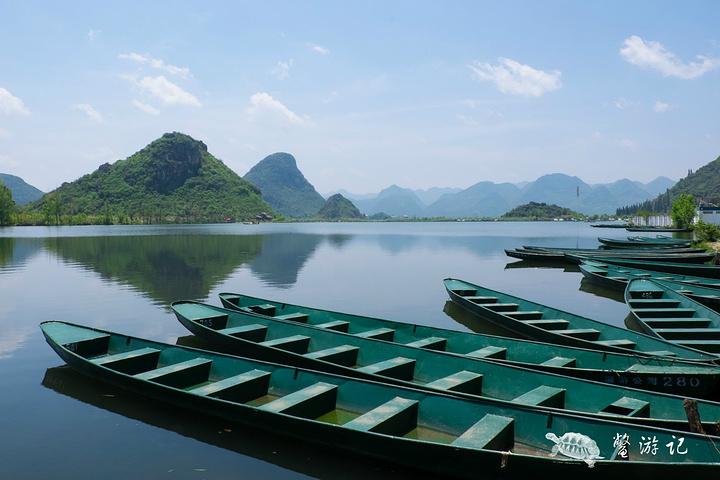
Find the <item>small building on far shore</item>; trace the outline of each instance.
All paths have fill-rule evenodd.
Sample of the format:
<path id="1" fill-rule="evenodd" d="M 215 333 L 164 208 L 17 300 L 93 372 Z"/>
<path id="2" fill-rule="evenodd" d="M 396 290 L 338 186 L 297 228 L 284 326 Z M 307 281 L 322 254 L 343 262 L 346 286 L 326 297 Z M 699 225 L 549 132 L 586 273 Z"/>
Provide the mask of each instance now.
<path id="1" fill-rule="evenodd" d="M 698 206 L 698 212 L 697 219 L 706 223 L 717 225 L 720 225 L 720 207 L 712 206 Z"/>

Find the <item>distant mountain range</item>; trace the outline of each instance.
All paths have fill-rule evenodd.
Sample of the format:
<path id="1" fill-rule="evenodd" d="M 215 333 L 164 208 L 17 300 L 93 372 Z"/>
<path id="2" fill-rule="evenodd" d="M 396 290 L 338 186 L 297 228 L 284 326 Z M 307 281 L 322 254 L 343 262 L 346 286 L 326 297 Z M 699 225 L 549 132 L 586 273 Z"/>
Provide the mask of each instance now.
<path id="1" fill-rule="evenodd" d="M 11 190 L 14 202 L 19 205 L 25 205 L 40 198 L 45 193 L 37 188 L 28 184 L 21 178 L 13 175 L 0 173 L 0 181 L 4 183 L 6 187 Z"/>
<path id="2" fill-rule="evenodd" d="M 589 215 L 614 214 L 618 208 L 652 199 L 672 188 L 675 182 L 666 177 L 660 177 L 647 184 L 624 179 L 608 184 L 589 185 L 577 177 L 556 173 L 540 177 L 536 181 L 519 184 L 504 183 L 498 184 L 486 181 L 477 183 L 465 189 L 448 189 L 434 188 L 427 190 L 412 190 L 393 185 L 376 194 L 357 195 L 343 190 L 328 194 L 340 193 L 354 203 L 363 214 L 372 215 L 382 212 L 393 216 L 466 218 L 481 217 L 498 217 L 517 206 L 531 202 L 553 204 Z"/>

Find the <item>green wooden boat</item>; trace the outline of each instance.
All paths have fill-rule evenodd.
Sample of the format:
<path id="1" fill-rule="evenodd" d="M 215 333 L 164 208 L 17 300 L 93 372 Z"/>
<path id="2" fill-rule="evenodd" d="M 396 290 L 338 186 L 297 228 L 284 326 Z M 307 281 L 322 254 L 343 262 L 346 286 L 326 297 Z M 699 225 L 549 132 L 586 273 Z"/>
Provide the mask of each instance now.
<path id="1" fill-rule="evenodd" d="M 499 406 L 493 403 L 469 401 L 456 397 L 322 373 L 177 346 L 62 322 L 45 322 L 40 325 L 48 343 L 69 366 L 93 378 L 187 409 L 193 413 L 218 417 L 338 451 L 351 451 L 418 469 L 429 474 L 471 479 L 526 479 L 540 471 L 557 478 L 574 478 L 603 479 L 631 475 L 641 478 L 666 478 L 686 474 L 701 475 L 708 478 L 717 473 L 720 455 L 711 438 L 702 435 L 543 411 L 518 405 Z"/>
<path id="2" fill-rule="evenodd" d="M 652 238 L 636 236 L 632 236 L 625 239 L 619 239 L 598 237 L 598 241 L 604 245 L 616 249 L 621 249 L 628 248 L 633 249 L 644 248 L 649 249 L 666 248 L 689 247 L 692 240 L 679 239 L 668 237 L 660 237 Z"/>
<path id="3" fill-rule="evenodd" d="M 639 323 L 648 333 L 672 342 L 682 345 L 720 355 L 720 315 L 715 311 L 660 283 L 650 279 L 633 279 L 628 282 L 625 292 L 625 300 L 632 313 Z"/>
<path id="4" fill-rule="evenodd" d="M 568 257 L 577 257 L 572 260 L 579 264 L 585 262 L 591 261 L 622 266 L 635 269 L 669 273 L 683 275 L 707 278 L 720 279 L 720 266 L 707 264 L 691 264 L 656 261 L 650 261 L 635 259 L 629 259 L 615 258 L 601 255 L 591 256 L 580 256 L 568 255 Z"/>
<path id="5" fill-rule="evenodd" d="M 488 360 L 522 367 L 611 384 L 625 385 L 648 390 L 700 398 L 720 399 L 720 366 L 700 364 L 696 362 L 683 362 L 673 358 L 657 357 L 645 357 L 630 353 L 617 353 L 466 332 L 331 311 L 279 302 L 235 293 L 220 293 L 220 297 L 223 307 L 278 319 L 298 322 L 318 328 L 328 328 L 355 335 L 362 335 L 375 331 L 386 332 L 380 339 L 403 345 L 424 345 L 428 339 L 437 339 L 427 346 L 450 354 L 465 355 L 471 352 Z"/>
<path id="6" fill-rule="evenodd" d="M 496 291 L 460 280 L 448 278 L 444 283 L 450 299 L 464 309 L 484 319 L 513 332 L 521 337 L 543 342 L 625 353 L 631 351 L 641 356 L 675 356 L 682 359 L 697 361 L 717 361 L 718 357 L 712 354 L 666 341 L 658 338 L 629 330 Z"/>
<path id="7" fill-rule="evenodd" d="M 649 249 L 639 250 L 621 249 L 615 250 L 579 249 L 540 247 L 525 248 L 505 249 L 506 255 L 524 260 L 539 260 L 562 261 L 579 264 L 587 257 L 599 257 L 623 260 L 641 260 L 655 262 L 669 262 L 681 264 L 700 264 L 714 259 L 714 254 L 696 249 Z"/>
<path id="8" fill-rule="evenodd" d="M 479 401 L 492 401 L 500 405 L 524 405 L 554 412 L 562 412 L 681 430 L 689 429 L 682 397 L 615 385 L 611 385 L 487 361 L 482 358 L 487 352 L 477 352 L 481 356 L 448 354 L 431 349 L 441 338 L 428 338 L 412 347 L 373 339 L 389 332 L 375 330 L 353 335 L 326 328 L 313 327 L 300 323 L 257 315 L 190 301 L 173 302 L 172 307 L 179 321 L 195 335 L 215 345 L 227 353 L 353 377 L 378 381 L 430 391 L 437 391 Z M 706 431 L 718 434 L 715 420 L 720 420 L 720 403 L 699 399 L 699 411 L 706 424 Z"/>

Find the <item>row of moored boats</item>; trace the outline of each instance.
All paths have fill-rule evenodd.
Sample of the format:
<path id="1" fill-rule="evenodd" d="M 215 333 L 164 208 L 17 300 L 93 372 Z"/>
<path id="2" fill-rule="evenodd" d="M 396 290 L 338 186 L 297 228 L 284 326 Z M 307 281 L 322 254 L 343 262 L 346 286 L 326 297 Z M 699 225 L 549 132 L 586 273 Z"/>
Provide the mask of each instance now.
<path id="1" fill-rule="evenodd" d="M 200 349 L 165 343 L 60 321 L 45 322 L 40 325 L 49 344 L 70 367 L 110 384 L 189 409 L 332 448 L 357 452 L 439 475 L 466 478 L 526 478 L 540 470 L 557 475 L 575 473 L 597 479 L 621 474 L 663 478 L 688 472 L 712 475 L 720 466 L 720 317 L 713 289 L 720 292 L 720 280 L 694 275 L 671 279 L 670 273 L 623 266 L 617 258 L 598 255 L 616 250 L 597 250 L 595 255 L 582 255 L 581 270 L 588 279 L 625 291 L 627 306 L 646 333 L 639 333 L 532 302 L 457 279 L 444 279 L 449 298 L 466 311 L 513 332 L 515 338 L 478 334 L 318 309 L 233 293 L 220 294 L 220 306 L 183 300 L 171 304 L 178 321 L 212 348 Z M 666 243 L 666 249 L 689 248 Z"/>

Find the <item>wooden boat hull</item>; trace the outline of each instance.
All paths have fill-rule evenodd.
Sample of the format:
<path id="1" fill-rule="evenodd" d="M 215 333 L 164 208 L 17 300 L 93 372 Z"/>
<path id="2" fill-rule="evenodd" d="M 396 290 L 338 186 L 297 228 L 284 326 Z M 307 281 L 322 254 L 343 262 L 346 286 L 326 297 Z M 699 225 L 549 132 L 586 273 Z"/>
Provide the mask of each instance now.
<path id="1" fill-rule="evenodd" d="M 658 392 L 710 399 L 720 399 L 720 366 L 701 366 L 697 362 L 689 363 L 661 357 L 640 357 L 636 354 L 601 351 L 453 330 L 331 311 L 279 302 L 240 294 L 223 292 L 219 294 L 223 307 L 269 317 L 301 322 L 309 326 L 332 326 L 346 333 L 354 334 L 381 329 L 393 332 L 392 337 L 386 336 L 382 340 L 405 345 L 411 345 L 428 338 L 445 339 L 443 344 L 435 344 L 434 348 L 450 354 L 464 355 L 470 352 L 487 351 L 486 360 L 610 384 L 625 385 Z"/>
<path id="2" fill-rule="evenodd" d="M 625 300 L 631 312 L 645 331 L 660 338 L 694 348 L 716 354 L 720 354 L 720 314 L 659 282 L 649 279 L 633 279 L 628 282 L 625 292 Z"/>
<path id="3" fill-rule="evenodd" d="M 590 261 L 622 266 L 635 269 L 669 273 L 680 275 L 692 276 L 705 278 L 720 279 L 720 266 L 715 265 L 693 264 L 687 264 L 657 261 L 649 261 L 643 260 L 614 258 L 598 255 L 592 256 L 579 257 L 575 260 L 579 263 L 586 261 Z"/>
<path id="4" fill-rule="evenodd" d="M 419 348 L 373 339 L 371 335 L 380 334 L 377 330 L 351 334 L 194 302 L 174 302 L 172 308 L 181 323 L 197 336 L 217 346 L 228 353 L 348 376 L 444 393 L 478 401 L 509 405 L 521 404 L 555 412 L 563 412 L 682 430 L 688 428 L 681 397 L 631 388 L 627 386 L 605 384 L 486 361 L 482 357 L 490 352 L 471 352 L 466 355 L 454 355 L 432 350 L 434 339 L 426 344 L 427 348 Z M 703 418 L 720 418 L 720 402 L 698 401 Z M 715 435 L 716 427 L 709 422 L 706 428 Z M 685 377 L 682 382 L 690 382 L 690 377 Z M 692 382 L 700 383 L 699 377 Z"/>
<path id="5" fill-rule="evenodd" d="M 378 458 L 434 474 L 463 478 L 477 478 L 479 470 L 486 479 L 521 479 L 540 471 L 553 475 L 582 475 L 587 478 L 605 479 L 619 475 L 659 475 L 662 479 L 671 474 L 713 475 L 720 463 L 720 452 L 712 448 L 710 440 L 700 435 L 610 422 L 563 414 L 548 416 L 546 412 L 522 407 L 499 409 L 492 405 L 378 383 L 362 381 L 156 342 L 61 322 L 44 322 L 41 327 L 48 343 L 69 366 L 89 376 L 131 391 L 185 408 L 192 412 L 214 416 L 239 424 L 245 424 L 338 451 L 346 450 Z M 155 361 L 142 365 L 126 361 L 136 350 L 157 351 Z M 201 375 L 187 373 L 168 379 L 166 372 L 182 373 L 182 366 L 194 362 L 209 365 Z M 642 447 L 644 438 L 652 438 L 657 443 L 654 451 Z M 620 438 L 627 453 L 627 460 L 618 458 Z M 571 445 L 583 447 L 579 456 Z M 235 383 L 232 393 L 227 390 Z"/>
<path id="6" fill-rule="evenodd" d="M 685 347 L 653 337 L 621 328 L 496 291 L 457 279 L 445 279 L 445 286 L 451 300 L 464 309 L 484 319 L 509 330 L 522 337 L 547 343 L 555 343 L 586 348 L 627 353 L 631 351 L 642 356 L 676 356 L 681 359 L 701 361 L 718 361 L 718 356 L 694 349 Z"/>
<path id="7" fill-rule="evenodd" d="M 647 248 L 651 249 L 656 248 L 666 248 L 689 247 L 691 243 L 691 240 L 685 240 L 666 237 L 661 238 L 629 237 L 626 239 L 618 239 L 598 237 L 598 241 L 602 244 L 614 248 L 630 248 L 632 249 Z"/>

